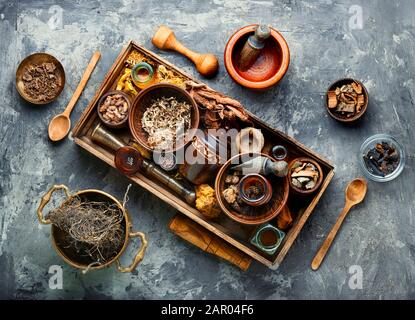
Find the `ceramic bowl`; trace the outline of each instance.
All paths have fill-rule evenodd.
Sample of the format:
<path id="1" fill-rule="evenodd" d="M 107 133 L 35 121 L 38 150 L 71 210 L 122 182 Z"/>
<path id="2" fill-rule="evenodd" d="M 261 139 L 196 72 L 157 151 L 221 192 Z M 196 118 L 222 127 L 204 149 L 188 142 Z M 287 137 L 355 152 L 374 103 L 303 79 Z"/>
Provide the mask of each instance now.
<path id="1" fill-rule="evenodd" d="M 160 83 L 148 87 L 140 92 L 135 99 L 130 110 L 129 119 L 129 126 L 133 136 L 142 147 L 150 151 L 155 151 L 147 142 L 148 135 L 142 127 L 142 118 L 145 111 L 153 102 L 155 100 L 162 97 L 175 97 L 177 101 L 186 102 L 191 105 L 191 125 L 183 141 L 167 150 L 163 150 L 166 152 L 174 152 L 188 144 L 193 138 L 199 125 L 199 110 L 195 101 L 185 90 L 175 85 L 164 83 Z"/>
<path id="2" fill-rule="evenodd" d="M 288 178 L 291 189 L 297 194 L 302 195 L 308 195 L 312 194 L 316 191 L 318 190 L 322 183 L 323 179 L 323 172 L 321 166 L 314 160 L 310 158 L 305 157 L 301 157 L 295 159 L 291 161 L 288 167 Z M 314 188 L 308 190 L 304 190 L 297 187 L 292 184 L 291 174 L 293 169 L 292 170 L 293 165 L 297 162 L 303 162 L 301 163 L 307 162 L 313 164 L 317 169 L 319 173 L 319 177 L 314 187 Z"/>
<path id="3" fill-rule="evenodd" d="M 104 119 L 102 114 L 99 110 L 100 106 L 104 103 L 105 99 L 109 96 L 117 94 L 121 95 L 126 101 L 128 105 L 128 112 L 131 108 L 131 99 L 129 95 L 122 91 L 118 90 L 112 90 L 103 95 L 99 100 L 97 106 L 97 112 L 100 119 L 107 127 L 115 129 L 122 128 L 126 126 L 128 119 L 129 115 L 127 112 L 127 116 L 120 122 L 116 123 L 112 123 Z"/>
<path id="4" fill-rule="evenodd" d="M 282 35 L 276 30 L 271 27 L 271 36 L 266 40 L 266 44 L 255 63 L 247 71 L 241 71 L 238 66 L 238 62 L 240 53 L 249 36 L 253 35 L 258 25 L 254 24 L 242 28 L 235 32 L 230 38 L 225 48 L 224 56 L 225 66 L 229 74 L 236 83 L 248 88 L 261 90 L 269 88 L 278 83 L 284 76 L 288 69 L 290 61 L 290 52 L 287 43 Z"/>
<path id="5" fill-rule="evenodd" d="M 216 176 L 215 185 L 215 192 L 218 203 L 223 212 L 232 219 L 240 223 L 248 225 L 258 225 L 271 220 L 277 216 L 283 209 L 287 202 L 289 194 L 289 183 L 286 177 L 280 178 L 271 175 L 267 175 L 267 179 L 271 185 L 273 190 L 271 199 L 267 203 L 260 206 L 253 206 L 245 205 L 242 210 L 237 210 L 227 203 L 223 196 L 223 192 L 226 188 L 225 183 L 225 179 L 228 174 L 232 174 L 231 167 L 237 163 L 241 163 L 250 159 L 256 156 L 262 156 L 271 159 L 271 157 L 265 154 L 238 154 L 228 160 L 221 168 Z"/>
<path id="6" fill-rule="evenodd" d="M 330 116 L 338 121 L 346 123 L 349 123 L 354 122 L 361 118 L 368 108 L 369 96 L 368 92 L 364 85 L 359 81 L 351 78 L 345 78 L 337 80 L 330 85 L 326 93 L 325 99 L 326 101 L 326 108 Z M 364 104 L 362 107 L 360 112 L 351 117 L 342 116 L 341 114 L 338 114 L 332 111 L 328 106 L 328 93 L 329 91 L 333 91 L 338 87 L 340 87 L 344 85 L 352 83 L 352 82 L 356 82 L 362 86 L 362 90 L 365 100 Z"/>
<path id="7" fill-rule="evenodd" d="M 25 58 L 19 65 L 16 72 L 16 88 L 21 97 L 28 102 L 34 104 L 38 105 L 42 105 L 50 103 L 57 99 L 63 90 L 65 83 L 65 72 L 63 67 L 61 63 L 53 56 L 49 54 L 45 53 L 35 53 Z M 50 63 L 50 62 L 54 63 L 57 69 L 56 73 L 58 80 L 58 90 L 55 95 L 51 99 L 42 101 L 36 100 L 31 97 L 25 92 L 24 87 L 23 76 L 28 66 L 35 64 Z"/>

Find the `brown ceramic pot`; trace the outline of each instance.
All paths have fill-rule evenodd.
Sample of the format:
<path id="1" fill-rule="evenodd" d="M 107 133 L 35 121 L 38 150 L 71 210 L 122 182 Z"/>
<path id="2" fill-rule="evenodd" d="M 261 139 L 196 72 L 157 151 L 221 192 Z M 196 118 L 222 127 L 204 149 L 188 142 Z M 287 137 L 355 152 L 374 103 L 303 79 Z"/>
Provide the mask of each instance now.
<path id="1" fill-rule="evenodd" d="M 135 99 L 130 110 L 129 117 L 129 125 L 132 135 L 141 146 L 150 151 L 154 151 L 147 141 L 148 134 L 143 130 L 141 121 L 144 113 L 151 104 L 153 100 L 163 97 L 174 97 L 179 101 L 184 101 L 191 105 L 191 125 L 189 130 L 184 139 L 184 143 L 175 146 L 168 150 L 163 150 L 166 152 L 173 152 L 185 146 L 191 141 L 195 134 L 195 129 L 197 129 L 199 125 L 199 110 L 197 104 L 187 91 L 175 85 L 164 83 L 160 83 L 148 87 L 140 92 Z"/>
<path id="2" fill-rule="evenodd" d="M 234 81 L 247 88 L 260 90 L 269 88 L 278 83 L 284 76 L 288 69 L 290 61 L 290 52 L 287 43 L 282 35 L 276 30 L 271 27 L 271 36 L 266 40 L 266 44 L 256 61 L 247 71 L 241 71 L 238 66 L 239 55 L 248 37 L 254 34 L 258 24 L 253 24 L 242 28 L 235 32 L 230 38 L 225 48 L 224 57 L 225 66 L 229 74 Z"/>
<path id="3" fill-rule="evenodd" d="M 308 195 L 312 194 L 319 189 L 323 180 L 323 172 L 321 166 L 314 160 L 310 158 L 305 157 L 301 157 L 295 159 L 291 161 L 288 167 L 288 175 L 287 175 L 290 187 L 294 192 L 295 193 L 299 195 Z M 294 186 L 291 181 L 292 167 L 296 161 L 303 162 L 305 162 L 312 163 L 317 169 L 319 173 L 319 177 L 314 188 L 307 190 L 300 189 Z"/>
<path id="4" fill-rule="evenodd" d="M 131 108 L 131 99 L 129 95 L 122 91 L 118 90 L 112 90 L 103 95 L 99 100 L 97 106 L 97 112 L 100 119 L 107 127 L 115 129 L 122 128 L 124 128 L 127 124 L 129 111 Z M 121 121 L 117 123 L 112 123 L 104 119 L 102 114 L 99 110 L 99 109 L 104 102 L 107 97 L 116 94 L 118 94 L 122 96 L 126 101 L 128 105 L 128 112 L 126 117 Z"/>
<path id="5" fill-rule="evenodd" d="M 326 108 L 330 116 L 338 121 L 348 123 L 354 122 L 361 118 L 366 111 L 368 107 L 369 95 L 367 90 L 363 84 L 359 81 L 351 78 L 345 78 L 337 80 L 330 85 L 326 93 L 325 99 L 326 101 Z M 329 91 L 333 91 L 337 88 L 335 87 L 340 87 L 344 85 L 352 83 L 352 82 L 356 82 L 362 86 L 362 90 L 365 100 L 364 104 L 362 107 L 360 112 L 351 117 L 346 117 L 331 111 L 331 110 L 328 106 L 328 93 Z"/>
<path id="6" fill-rule="evenodd" d="M 267 178 L 271 184 L 273 192 L 270 200 L 265 205 L 254 207 L 247 205 L 244 207 L 244 211 L 238 211 L 231 207 L 226 201 L 223 196 L 223 192 L 225 188 L 225 179 L 231 166 L 233 166 L 236 162 L 240 163 L 240 159 L 249 155 L 247 154 L 239 154 L 229 159 L 223 166 L 222 166 L 217 175 L 215 182 L 215 191 L 217 200 L 220 207 L 226 215 L 227 215 L 232 219 L 243 224 L 252 225 L 256 225 L 264 223 L 273 219 L 281 212 L 287 202 L 289 194 L 289 183 L 286 177 L 280 178 L 273 176 L 267 176 Z M 265 154 L 256 154 L 254 155 L 263 156 L 272 159 L 271 157 Z"/>

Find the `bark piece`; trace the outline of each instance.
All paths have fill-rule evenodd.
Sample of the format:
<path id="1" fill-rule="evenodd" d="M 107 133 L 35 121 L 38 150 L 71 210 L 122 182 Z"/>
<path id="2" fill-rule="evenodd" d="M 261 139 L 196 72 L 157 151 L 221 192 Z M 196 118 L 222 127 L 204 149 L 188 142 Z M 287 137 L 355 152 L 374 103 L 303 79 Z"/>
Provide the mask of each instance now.
<path id="1" fill-rule="evenodd" d="M 331 110 L 332 109 L 336 107 L 338 102 L 337 101 L 337 96 L 335 91 L 329 91 L 328 94 L 328 106 Z"/>

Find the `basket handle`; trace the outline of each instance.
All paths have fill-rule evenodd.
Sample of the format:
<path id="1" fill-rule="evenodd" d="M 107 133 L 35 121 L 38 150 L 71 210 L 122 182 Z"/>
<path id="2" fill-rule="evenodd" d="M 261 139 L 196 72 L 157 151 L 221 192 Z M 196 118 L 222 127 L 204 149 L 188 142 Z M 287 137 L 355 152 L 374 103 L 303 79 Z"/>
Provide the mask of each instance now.
<path id="1" fill-rule="evenodd" d="M 51 198 L 53 193 L 58 190 L 64 190 L 65 193 L 68 198 L 69 196 L 69 190 L 67 186 L 63 185 L 53 185 L 42 198 L 39 206 L 37 210 L 37 214 L 39 222 L 42 224 L 49 224 L 52 222 L 48 219 L 45 219 L 43 215 L 43 211 L 44 207 L 48 204 Z"/>
<path id="2" fill-rule="evenodd" d="M 119 272 L 126 273 L 134 271 L 140 262 L 143 260 L 145 252 L 147 248 L 148 243 L 145 234 L 141 232 L 132 232 L 129 234 L 129 238 L 135 238 L 139 237 L 141 241 L 141 247 L 139 250 L 130 266 L 126 267 L 122 267 L 119 260 L 117 258 L 117 268 Z"/>

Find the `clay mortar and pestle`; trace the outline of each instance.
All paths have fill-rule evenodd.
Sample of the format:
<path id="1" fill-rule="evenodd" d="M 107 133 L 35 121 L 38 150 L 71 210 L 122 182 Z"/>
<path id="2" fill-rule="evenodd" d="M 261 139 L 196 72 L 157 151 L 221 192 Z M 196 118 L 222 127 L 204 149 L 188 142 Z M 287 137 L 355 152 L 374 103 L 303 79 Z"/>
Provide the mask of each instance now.
<path id="1" fill-rule="evenodd" d="M 264 25 L 253 24 L 244 27 L 235 32 L 230 38 L 225 48 L 224 57 L 225 66 L 229 74 L 235 82 L 247 88 L 259 90 L 267 89 L 278 83 L 284 76 L 288 69 L 290 61 L 290 53 L 288 45 L 284 38 L 278 31 L 271 27 Z"/>

